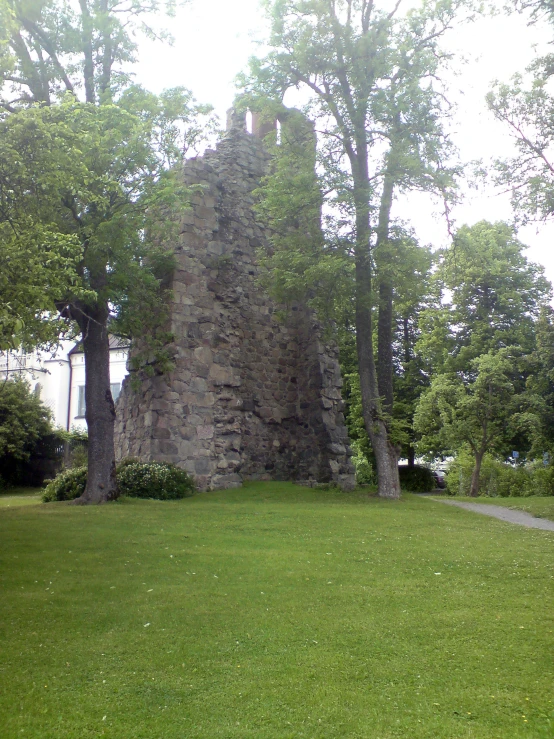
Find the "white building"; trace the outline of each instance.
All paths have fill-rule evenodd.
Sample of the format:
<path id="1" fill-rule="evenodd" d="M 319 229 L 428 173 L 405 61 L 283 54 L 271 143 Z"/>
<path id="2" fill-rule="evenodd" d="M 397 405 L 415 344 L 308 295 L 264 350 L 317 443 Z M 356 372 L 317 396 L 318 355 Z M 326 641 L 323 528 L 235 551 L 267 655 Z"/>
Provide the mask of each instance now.
<path id="1" fill-rule="evenodd" d="M 54 425 L 69 430 L 73 428 L 86 429 L 84 388 L 85 384 L 85 372 L 84 355 L 81 345 L 73 342 L 63 341 L 54 356 L 49 353 L 36 351 L 31 353 L 20 351 L 0 353 L 0 379 L 9 379 L 19 376 L 26 380 L 32 389 L 52 412 Z M 127 373 L 128 346 L 123 344 L 116 338 L 110 336 L 110 381 L 112 394 L 115 401 L 119 395 L 122 382 Z"/>

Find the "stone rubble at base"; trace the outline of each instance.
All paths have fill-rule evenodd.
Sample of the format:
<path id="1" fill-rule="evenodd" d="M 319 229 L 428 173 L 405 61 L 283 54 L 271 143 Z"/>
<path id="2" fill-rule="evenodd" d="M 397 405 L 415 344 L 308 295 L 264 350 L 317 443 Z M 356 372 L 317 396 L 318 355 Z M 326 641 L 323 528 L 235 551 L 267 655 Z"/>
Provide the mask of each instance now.
<path id="1" fill-rule="evenodd" d="M 245 480 L 290 480 L 310 485 L 332 481 L 344 489 L 353 489 L 355 480 L 340 391 L 342 384 L 337 348 L 324 342 L 321 329 L 311 311 L 295 304 L 284 319 L 276 314 L 279 308 L 257 283 L 256 250 L 267 242 L 263 231 L 254 214 L 254 191 L 267 171 L 269 157 L 260 139 L 247 133 L 243 116 L 235 115 L 225 138 L 212 150 L 184 165 L 185 184 L 202 186 L 192 197 L 192 208 L 183 212 L 179 241 L 175 249 L 177 265 L 172 284 L 171 328 L 175 341 L 175 368 L 170 373 L 142 379 L 140 389 L 134 390 L 126 379 L 117 407 L 116 448 L 117 458 L 134 457 L 146 461 L 165 461 L 177 464 L 192 474 L 200 490 L 237 487 Z"/>

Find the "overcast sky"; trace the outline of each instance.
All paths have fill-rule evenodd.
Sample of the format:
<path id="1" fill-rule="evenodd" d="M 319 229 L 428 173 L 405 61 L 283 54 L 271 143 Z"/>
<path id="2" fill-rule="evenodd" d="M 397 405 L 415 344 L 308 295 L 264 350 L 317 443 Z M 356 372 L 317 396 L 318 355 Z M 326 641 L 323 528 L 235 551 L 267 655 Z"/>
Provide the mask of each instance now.
<path id="1" fill-rule="evenodd" d="M 260 43 L 266 38 L 267 26 L 256 0 L 193 0 L 192 6 L 181 9 L 166 25 L 176 39 L 173 46 L 147 41 L 141 43 L 135 79 L 149 89 L 158 93 L 164 88 L 182 85 L 191 89 L 199 101 L 213 104 L 223 121 L 235 95 L 234 76 L 246 68 L 249 57 L 261 52 Z M 550 28 L 536 26 L 528 27 L 521 15 L 480 19 L 471 25 L 457 28 L 449 38 L 449 47 L 463 50 L 468 63 L 460 67 L 459 76 L 451 80 L 451 96 L 459 106 L 453 129 L 463 162 L 509 155 L 512 143 L 506 129 L 494 120 L 486 108 L 484 98 L 494 80 L 508 81 L 511 75 L 523 70 L 538 52 L 546 49 L 550 36 Z M 397 214 L 412 222 L 421 242 L 441 246 L 447 242 L 446 228 L 433 203 L 426 196 L 414 195 L 396 205 Z M 508 196 L 499 196 L 491 189 L 466 193 L 464 202 L 453 213 L 457 225 L 474 223 L 484 218 L 491 220 L 510 220 L 511 213 Z M 544 265 L 549 279 L 554 282 L 554 225 L 521 228 L 520 239 L 529 246 L 527 257 Z M 406 4 L 415 4 L 415 0 L 405 0 Z"/>

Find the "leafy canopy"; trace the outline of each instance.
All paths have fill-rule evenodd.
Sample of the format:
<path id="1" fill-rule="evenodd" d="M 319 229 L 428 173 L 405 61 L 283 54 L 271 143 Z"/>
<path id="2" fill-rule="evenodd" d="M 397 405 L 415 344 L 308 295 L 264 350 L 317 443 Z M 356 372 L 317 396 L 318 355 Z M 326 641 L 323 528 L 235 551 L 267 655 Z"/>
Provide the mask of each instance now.
<path id="1" fill-rule="evenodd" d="M 171 270 L 172 258 L 160 244 L 170 239 L 176 224 L 171 215 L 186 196 L 175 170 L 167 170 L 167 163 L 175 160 L 183 118 L 192 114 L 188 92 L 176 90 L 159 99 L 135 87 L 124 96 L 118 106 L 81 104 L 70 96 L 57 106 L 35 107 L 10 114 L 0 124 L 0 150 L 7 165 L 0 172 L 0 249 L 11 250 L 15 260 L 24 260 L 25 248 L 38 261 L 32 285 L 25 279 L 24 286 L 28 291 L 28 310 L 34 320 L 25 323 L 28 338 L 41 339 L 45 320 L 42 311 L 59 307 L 62 316 L 76 316 L 89 304 L 110 304 L 113 321 L 109 330 L 124 335 L 142 335 L 150 322 L 158 321 L 165 305 L 161 279 Z"/>
<path id="2" fill-rule="evenodd" d="M 516 237 L 513 228 L 507 224 L 482 221 L 470 227 L 464 225 L 455 234 L 452 245 L 441 252 L 439 266 L 435 276 L 437 291 L 437 303 L 423 312 L 420 321 L 421 334 L 416 348 L 427 361 L 430 369 L 436 373 L 468 367 L 471 361 L 482 354 L 508 347 L 518 347 L 524 352 L 532 352 L 534 345 L 534 325 L 542 308 L 551 297 L 551 286 L 544 276 L 544 269 L 539 265 L 529 262 L 523 253 L 525 247 Z"/>

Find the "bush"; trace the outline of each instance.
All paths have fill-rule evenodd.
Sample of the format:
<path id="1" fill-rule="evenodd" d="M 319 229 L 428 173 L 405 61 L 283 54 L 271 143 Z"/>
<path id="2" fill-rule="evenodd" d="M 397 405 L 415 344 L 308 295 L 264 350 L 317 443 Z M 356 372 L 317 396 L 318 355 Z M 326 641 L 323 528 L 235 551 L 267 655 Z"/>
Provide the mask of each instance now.
<path id="1" fill-rule="evenodd" d="M 545 467 L 540 463 L 515 467 L 495 459 L 489 455 L 485 455 L 481 468 L 479 494 L 483 496 L 494 497 L 525 497 L 533 495 L 554 495 L 554 467 Z M 452 463 L 446 476 L 447 489 L 450 494 L 468 496 L 470 492 L 471 479 L 474 466 L 474 457 L 466 451 L 462 451 Z"/>
<path id="2" fill-rule="evenodd" d="M 550 496 L 554 496 L 554 467 L 552 466 L 545 467 L 542 463 L 537 463 L 531 470 L 530 479 L 527 484 L 527 495 Z"/>
<path id="3" fill-rule="evenodd" d="M 356 481 L 358 485 L 375 484 L 375 475 L 371 464 L 361 449 L 359 442 L 353 441 L 351 445 L 354 454 L 351 460 L 355 467 Z"/>
<path id="4" fill-rule="evenodd" d="M 432 472 L 428 468 L 420 466 L 409 467 L 405 466 L 399 466 L 399 473 L 401 488 L 407 491 L 417 493 L 424 492 L 428 492 L 432 490 L 436 487 Z"/>
<path id="5" fill-rule="evenodd" d="M 171 464 L 154 462 L 150 463 L 142 463 L 136 460 L 128 459 L 121 462 L 117 468 L 117 483 L 120 495 L 139 498 L 146 498 L 162 500 L 179 499 L 193 495 L 195 491 L 193 480 L 185 471 Z M 87 477 L 87 466 L 65 470 L 46 486 L 43 496 L 43 502 L 64 501 L 72 500 L 82 495 L 85 489 Z"/>
<path id="6" fill-rule="evenodd" d="M 59 443 L 54 434 L 51 424 L 51 413 L 42 403 L 37 395 L 31 391 L 28 383 L 21 379 L 16 379 L 3 382 L 0 394 L 0 474 L 7 485 L 40 485 L 45 477 L 41 472 L 45 460 L 57 460 L 56 447 Z M 50 476 L 54 473 L 55 464 L 50 470 Z"/>
<path id="7" fill-rule="evenodd" d="M 64 501 L 74 500 L 83 494 L 86 485 L 87 475 L 87 467 L 79 467 L 65 470 L 57 475 L 55 479 L 49 482 L 44 491 L 42 498 L 43 502 Z"/>
<path id="8" fill-rule="evenodd" d="M 132 497 L 165 500 L 185 498 L 194 494 L 195 490 L 193 481 L 186 471 L 168 463 L 143 463 L 133 460 L 125 460 L 118 466 L 117 475 L 117 481 L 120 494 Z"/>

